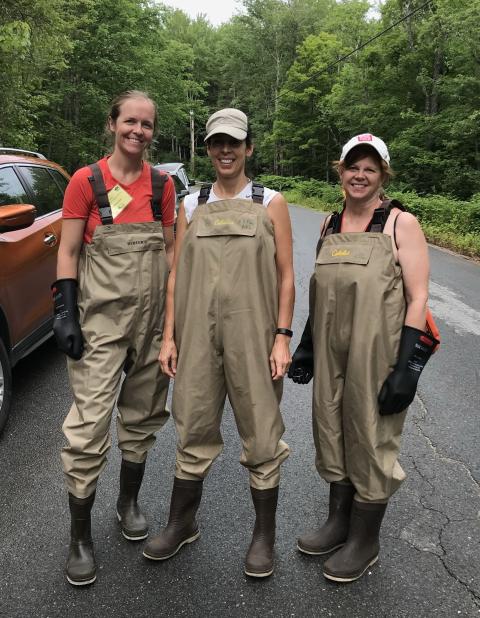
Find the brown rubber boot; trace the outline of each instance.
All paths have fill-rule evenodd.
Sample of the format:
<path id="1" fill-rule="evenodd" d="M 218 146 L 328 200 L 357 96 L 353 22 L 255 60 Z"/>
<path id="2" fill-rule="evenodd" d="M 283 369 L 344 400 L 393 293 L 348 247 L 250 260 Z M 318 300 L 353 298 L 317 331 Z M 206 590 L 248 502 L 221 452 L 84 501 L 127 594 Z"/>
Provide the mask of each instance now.
<path id="1" fill-rule="evenodd" d="M 323 573 L 326 578 L 337 582 L 350 582 L 360 578 L 370 566 L 378 560 L 379 548 L 379 534 L 381 525 L 387 505 L 378 503 L 362 503 L 354 500 L 352 509 L 349 534 L 345 545 L 324 563 Z"/>
<path id="2" fill-rule="evenodd" d="M 69 505 L 71 516 L 71 536 L 69 552 L 66 568 L 66 576 L 69 583 L 76 586 L 81 586 L 90 584 L 94 582 L 96 578 L 96 567 L 93 548 L 93 543 L 91 535 L 91 509 L 93 505 L 95 497 L 95 493 L 84 499 L 76 497 L 69 493 Z"/>
<path id="3" fill-rule="evenodd" d="M 137 501 L 138 495 L 144 475 L 145 463 L 136 463 L 127 461 L 122 459 L 120 478 L 120 492 L 117 504 L 117 516 L 121 526 L 123 536 L 129 540 L 136 541 L 144 539 L 148 536 L 148 525 L 146 520 L 139 508 Z"/>
<path id="4" fill-rule="evenodd" d="M 347 538 L 349 529 L 350 517 L 355 488 L 352 484 L 332 482 L 330 486 L 329 515 L 325 523 L 320 529 L 305 533 L 297 540 L 297 548 L 302 552 L 311 555 L 320 555 L 328 553 L 342 546 L 345 542 Z"/>
<path id="5" fill-rule="evenodd" d="M 195 541 L 200 534 L 195 517 L 202 496 L 203 480 L 197 481 L 179 479 L 175 477 L 171 499 L 169 519 L 166 527 L 155 537 L 148 542 L 144 549 L 143 554 L 146 558 L 153 560 L 164 560 L 171 557 L 177 553 L 183 545 Z"/>
<path id="6" fill-rule="evenodd" d="M 271 489 L 259 490 L 251 487 L 252 498 L 256 514 L 256 519 L 251 543 L 246 557 L 244 570 L 246 575 L 259 578 L 266 577 L 272 574 L 274 569 L 274 563 L 273 554 L 275 538 L 275 519 L 278 496 L 278 486 Z"/>

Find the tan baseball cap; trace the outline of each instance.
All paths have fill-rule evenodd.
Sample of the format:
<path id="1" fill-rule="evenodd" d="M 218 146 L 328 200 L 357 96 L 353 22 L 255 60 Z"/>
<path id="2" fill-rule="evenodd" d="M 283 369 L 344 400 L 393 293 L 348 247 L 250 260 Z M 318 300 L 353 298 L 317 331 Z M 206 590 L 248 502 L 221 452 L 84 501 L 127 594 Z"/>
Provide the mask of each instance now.
<path id="1" fill-rule="evenodd" d="M 368 133 L 353 136 L 344 146 L 339 160 L 343 161 L 351 150 L 357 146 L 362 145 L 367 145 L 373 148 L 388 165 L 390 161 L 390 157 L 388 149 L 384 141 L 377 137 Z"/>
<path id="2" fill-rule="evenodd" d="M 206 124 L 206 130 L 207 134 L 204 141 L 206 141 L 215 134 L 225 134 L 239 140 L 243 140 L 246 139 L 248 128 L 248 120 L 246 115 L 240 110 L 233 108 L 226 108 L 216 112 L 210 116 Z"/>

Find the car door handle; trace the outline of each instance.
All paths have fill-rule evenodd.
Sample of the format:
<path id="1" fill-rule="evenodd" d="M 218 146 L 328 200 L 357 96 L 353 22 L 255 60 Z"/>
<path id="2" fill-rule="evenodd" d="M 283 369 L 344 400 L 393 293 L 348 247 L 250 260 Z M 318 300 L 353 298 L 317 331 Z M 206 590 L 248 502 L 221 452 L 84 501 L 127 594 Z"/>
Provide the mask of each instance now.
<path id="1" fill-rule="evenodd" d="M 43 243 L 44 242 L 46 245 L 53 246 L 57 243 L 57 237 L 53 234 L 50 233 L 50 234 L 45 235 Z"/>

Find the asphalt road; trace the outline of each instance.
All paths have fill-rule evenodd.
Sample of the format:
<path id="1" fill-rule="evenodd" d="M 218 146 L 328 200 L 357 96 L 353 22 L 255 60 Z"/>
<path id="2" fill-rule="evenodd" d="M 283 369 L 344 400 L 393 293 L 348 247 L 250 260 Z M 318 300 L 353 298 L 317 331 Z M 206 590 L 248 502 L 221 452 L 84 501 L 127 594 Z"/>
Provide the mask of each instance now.
<path id="1" fill-rule="evenodd" d="M 154 564 L 141 558 L 141 544 L 128 543 L 121 536 L 115 514 L 120 454 L 114 445 L 98 490 L 92 517 L 99 573 L 94 586 L 73 589 L 65 580 L 63 571 L 68 541 L 69 517 L 59 458 L 63 438 L 60 427 L 71 401 L 64 359 L 50 340 L 14 370 L 15 399 L 11 418 L 0 441 L 0 617 L 72 617 L 183 616 L 286 617 L 294 616 L 375 617 L 480 616 L 480 432 L 478 420 L 480 317 L 480 265 L 432 247 L 431 307 L 442 331 L 442 348 L 422 374 L 418 396 L 409 411 L 400 460 L 408 476 L 401 490 L 392 498 L 384 521 L 380 562 L 360 581 L 344 586 L 326 582 L 321 573 L 322 559 L 300 555 L 294 547 L 297 534 L 325 517 L 328 489 L 315 472 L 310 420 L 310 388 L 286 382 L 283 403 L 286 435 L 293 453 L 284 466 L 278 515 L 276 572 L 266 581 L 253 581 L 243 576 L 243 561 L 254 522 L 246 472 L 238 462 L 240 447 L 230 407 L 226 406 L 223 425 L 225 449 L 207 480 L 199 516 L 202 537 L 165 563 Z M 174 429 L 171 421 L 160 435 L 149 459 L 141 499 L 154 531 L 166 520 L 174 470 Z M 293 347 L 298 341 L 307 311 L 307 291 L 321 214 L 293 207 L 297 296 Z"/>

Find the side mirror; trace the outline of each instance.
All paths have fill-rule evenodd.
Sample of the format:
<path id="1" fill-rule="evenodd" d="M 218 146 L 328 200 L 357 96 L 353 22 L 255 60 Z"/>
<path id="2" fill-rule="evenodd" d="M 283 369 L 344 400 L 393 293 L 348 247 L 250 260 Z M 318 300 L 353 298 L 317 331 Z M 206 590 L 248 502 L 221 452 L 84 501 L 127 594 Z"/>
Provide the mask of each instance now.
<path id="1" fill-rule="evenodd" d="M 178 199 L 182 199 L 189 195 L 189 191 L 186 189 L 182 190 L 176 195 L 178 195 Z"/>
<path id="2" fill-rule="evenodd" d="M 190 179 L 188 183 L 189 188 L 190 187 L 195 185 L 196 183 L 195 179 Z"/>
<path id="3" fill-rule="evenodd" d="M 34 222 L 37 210 L 33 205 L 23 204 L 14 204 L 12 205 L 0 206 L 0 233 L 4 233 L 23 229 L 29 227 Z"/>

